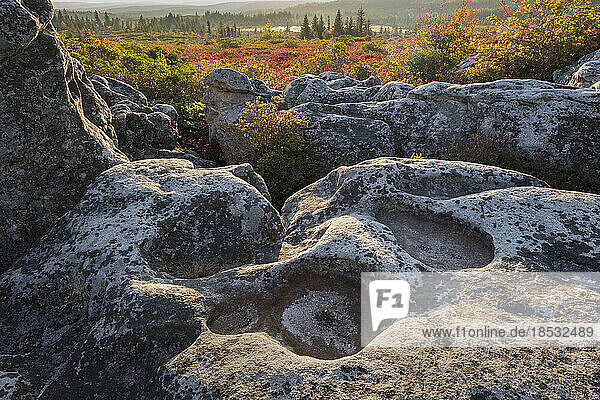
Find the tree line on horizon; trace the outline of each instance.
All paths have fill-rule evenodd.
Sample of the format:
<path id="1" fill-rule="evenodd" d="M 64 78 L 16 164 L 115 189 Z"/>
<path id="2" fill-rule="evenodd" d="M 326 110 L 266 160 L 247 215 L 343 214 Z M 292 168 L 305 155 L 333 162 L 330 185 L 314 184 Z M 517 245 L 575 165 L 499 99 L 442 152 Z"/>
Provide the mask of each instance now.
<path id="1" fill-rule="evenodd" d="M 321 14 L 318 19 L 316 14 L 314 15 L 311 23 L 309 23 L 308 15 L 305 14 L 303 20 L 300 31 L 300 39 L 311 39 L 315 38 L 322 39 L 327 39 L 333 37 L 337 37 L 346 35 L 363 37 L 364 36 L 372 36 L 374 33 L 371 28 L 371 22 L 366 16 L 361 5 L 357 11 L 356 21 L 351 17 L 347 17 L 345 23 L 342 20 L 341 10 L 338 10 L 332 24 L 331 17 L 327 16 L 327 25 L 325 25 L 324 20 Z"/>
<path id="2" fill-rule="evenodd" d="M 71 32 L 76 34 L 114 32 L 163 33 L 183 32 L 209 36 L 224 37 L 238 37 L 242 35 L 241 26 L 286 26 L 286 33 L 291 35 L 290 22 L 298 18 L 288 11 L 280 11 L 258 14 L 250 16 L 241 13 L 217 12 L 206 11 L 203 15 L 184 16 L 171 13 L 163 17 L 155 17 L 147 18 L 142 15 L 137 19 L 122 19 L 116 16 L 112 16 L 106 12 L 102 13 L 95 11 L 86 13 L 63 10 L 57 10 L 53 18 L 53 24 L 57 29 Z M 347 16 L 344 22 L 339 9 L 333 20 L 328 15 L 326 24 L 323 15 L 318 16 L 315 14 L 310 23 L 307 14 L 303 18 L 299 35 L 301 39 L 324 39 L 346 35 L 353 36 L 369 36 L 374 34 L 371 28 L 371 21 L 366 18 L 362 5 L 356 12 L 356 19 Z M 398 27 L 394 27 L 390 30 L 383 30 L 379 33 L 398 33 Z"/>

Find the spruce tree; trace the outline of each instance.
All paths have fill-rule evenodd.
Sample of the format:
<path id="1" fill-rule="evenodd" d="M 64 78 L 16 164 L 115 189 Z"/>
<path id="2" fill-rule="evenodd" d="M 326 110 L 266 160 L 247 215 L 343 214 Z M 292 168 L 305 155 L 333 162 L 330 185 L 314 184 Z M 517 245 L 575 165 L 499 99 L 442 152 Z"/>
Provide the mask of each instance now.
<path id="1" fill-rule="evenodd" d="M 338 37 L 343 35 L 344 33 L 344 29 L 340 10 L 338 10 L 334 21 L 333 30 L 333 36 Z"/>
<path id="2" fill-rule="evenodd" d="M 357 14 L 356 29 L 356 34 L 360 36 L 364 34 L 366 32 L 364 31 L 365 25 L 365 15 L 362 6 L 359 7 Z"/>
<path id="3" fill-rule="evenodd" d="M 320 38 L 319 37 L 319 33 L 318 20 L 316 14 L 315 14 L 312 20 L 311 27 L 312 33 L 312 37 Z"/>
<path id="4" fill-rule="evenodd" d="M 303 21 L 303 23 L 300 30 L 300 38 L 303 39 L 310 39 L 312 38 L 311 31 L 307 15 L 305 15 Z"/>
<path id="5" fill-rule="evenodd" d="M 318 25 L 318 37 L 321 39 L 325 38 L 324 37 L 325 27 L 323 17 L 321 14 L 317 27 Z"/>

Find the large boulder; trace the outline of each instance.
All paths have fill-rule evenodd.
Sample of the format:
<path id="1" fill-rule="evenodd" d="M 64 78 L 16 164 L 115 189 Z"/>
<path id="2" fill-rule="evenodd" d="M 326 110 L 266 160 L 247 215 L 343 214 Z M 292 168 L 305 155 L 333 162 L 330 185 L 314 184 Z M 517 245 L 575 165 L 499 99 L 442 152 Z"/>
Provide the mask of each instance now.
<path id="1" fill-rule="evenodd" d="M 28 46 L 38 35 L 42 31 L 47 28 L 51 21 L 53 14 L 53 8 L 50 0 L 40 0 L 33 4 L 27 4 L 23 5 L 20 1 L 4 1 L 0 6 L 0 15 L 2 22 L 0 29 L 0 61 L 18 53 Z"/>
<path id="2" fill-rule="evenodd" d="M 305 75 L 292 81 L 282 93 L 284 101 L 279 107 L 284 109 L 291 108 L 305 115 L 309 121 L 309 127 L 302 133 L 308 144 L 309 153 L 306 158 L 311 161 L 315 170 L 322 176 L 334 168 L 381 156 L 391 156 L 396 154 L 396 139 L 384 121 L 350 115 L 338 115 L 328 112 L 324 104 L 354 103 L 375 100 L 380 101 L 403 97 L 413 86 L 396 83 L 391 83 L 382 88 L 380 80 L 374 77 L 361 81 L 336 73 L 326 72 L 319 75 Z M 239 72 L 229 69 L 216 69 L 210 72 L 205 79 L 207 87 L 204 98 L 207 107 L 206 116 L 209 127 L 211 139 L 219 144 L 224 158 L 227 162 L 253 162 L 251 147 L 231 125 L 237 122 L 248 102 L 257 100 L 268 101 L 281 93 L 268 89 L 262 82 L 258 84 Z"/>
<path id="3" fill-rule="evenodd" d="M 538 388 L 543 393 L 562 393 L 567 398 L 589 398 L 597 384 L 598 353 L 593 349 L 386 348 L 371 344 L 360 350 L 359 275 L 365 271 L 409 272 L 416 277 L 426 271 L 491 271 L 525 269 L 547 271 L 600 270 L 600 195 L 552 190 L 534 177 L 493 167 L 458 162 L 383 158 L 336 170 L 291 197 L 282 209 L 286 235 L 277 243 L 283 225 L 263 194 L 264 186 L 248 165 L 214 169 L 193 169 L 191 163 L 180 160 L 149 160 L 123 164 L 106 171 L 91 185 L 83 199 L 20 260 L 19 267 L 0 278 L 0 364 L 5 385 L 15 398 L 260 398 L 383 397 L 417 399 L 425 392 L 429 398 L 529 398 Z M 583 315 L 573 308 L 584 298 L 599 303 L 598 293 L 563 280 L 548 294 L 537 288 L 527 305 L 542 318 L 552 311 L 566 317 Z M 495 316 L 497 298 L 492 292 L 477 310 Z M 470 288 L 472 292 L 486 293 L 490 283 L 482 279 Z M 573 306 L 558 310 L 554 298 L 573 299 Z M 515 282 L 514 293 L 532 289 L 532 282 Z M 453 311 L 442 303 L 435 314 Z"/>
<path id="4" fill-rule="evenodd" d="M 581 57 L 577 62 L 558 70 L 553 73 L 553 80 L 557 83 L 580 87 L 590 87 L 596 82 L 600 81 L 598 71 L 597 61 L 600 61 L 600 49 Z"/>
<path id="5" fill-rule="evenodd" d="M 98 174 L 114 165 L 129 160 L 113 145 L 114 132 L 110 124 L 110 111 L 104 101 L 98 96 L 79 63 L 71 58 L 49 21 L 52 15 L 52 7 L 49 1 L 28 1 L 8 0 L 0 3 L 0 116 L 0 134 L 2 138 L 0 145 L 0 273 L 8 268 L 17 257 L 49 228 L 55 220 L 76 204 L 88 185 Z"/>
<path id="6" fill-rule="evenodd" d="M 236 123 L 241 116 L 246 104 L 256 100 L 267 101 L 281 93 L 270 89 L 261 81 L 256 79 L 250 79 L 244 74 L 228 68 L 218 68 L 213 70 L 205 77 L 204 81 L 207 87 L 202 100 L 206 104 L 205 115 L 209 130 L 209 137 L 212 143 L 217 143 L 226 162 L 234 163 L 251 161 L 250 152 L 250 147 L 244 144 L 235 130 L 231 128 L 230 124 Z"/>
<path id="7" fill-rule="evenodd" d="M 435 82 L 417 87 L 396 82 L 390 82 L 381 88 L 374 79 L 359 81 L 333 73 L 324 73 L 319 76 L 305 75 L 292 81 L 284 91 L 285 101 L 280 107 L 293 109 L 302 113 L 309 119 L 309 127 L 303 133 L 312 152 L 307 157 L 322 174 L 333 168 L 381 156 L 422 154 L 427 157 L 443 157 L 451 146 L 464 143 L 475 137 L 499 136 L 530 158 L 543 156 L 546 162 L 565 167 L 586 165 L 593 169 L 600 169 L 600 162 L 596 155 L 600 150 L 600 96 L 595 88 L 576 90 L 569 86 L 534 80 L 501 80 L 493 82 L 463 85 Z M 252 161 L 249 147 L 230 124 L 237 122 L 247 102 L 258 98 L 268 100 L 268 96 L 258 96 L 250 89 L 251 85 L 247 77 L 233 71 L 214 70 L 207 80 L 207 100 L 212 111 L 207 112 L 207 120 L 214 140 L 220 144 L 226 160 L 230 162 Z M 231 84 L 218 83 L 217 77 L 234 76 Z M 232 89 L 234 82 L 239 89 Z"/>
<path id="8" fill-rule="evenodd" d="M 112 114 L 111 124 L 115 130 L 115 144 L 132 160 L 137 160 L 153 158 L 181 158 L 190 160 L 198 167 L 211 167 L 214 163 L 201 159 L 194 151 L 177 149 L 179 135 L 178 130 L 178 113 L 173 106 L 166 104 L 156 104 L 150 107 L 145 95 L 128 84 L 112 78 L 95 75 L 90 78 L 95 89 L 110 107 Z"/>
<path id="9" fill-rule="evenodd" d="M 375 157 L 392 156 L 396 155 L 396 142 L 395 137 L 387 123 L 381 120 L 340 114 L 331 111 L 326 105 L 315 103 L 305 103 L 292 109 L 307 117 L 310 125 L 303 131 L 303 135 L 309 144 L 307 158 L 319 175 L 323 176 L 333 169 L 343 165 L 351 165 Z"/>
<path id="10" fill-rule="evenodd" d="M 409 93 L 405 99 L 385 103 L 376 109 L 369 112 L 386 121 L 397 135 L 399 145 L 406 156 L 416 152 L 429 157 L 441 157 L 449 145 L 466 142 L 471 136 L 502 135 L 512 139 L 525 153 L 533 157 L 540 153 L 546 153 L 551 160 L 567 166 L 583 162 L 591 168 L 600 169 L 600 159 L 594 155 L 600 151 L 600 95 L 594 90 L 575 90 L 559 85 L 533 80 L 501 80 L 488 83 L 464 85 L 456 85 L 436 82 L 418 87 Z"/>
<path id="11" fill-rule="evenodd" d="M 330 114 L 385 121 L 395 136 L 398 155 L 409 156 L 417 152 L 427 157 L 443 157 L 450 146 L 467 142 L 473 137 L 501 136 L 519 148 L 523 155 L 534 158 L 544 153 L 546 160 L 562 166 L 583 165 L 593 169 L 600 169 L 600 160 L 596 155 L 600 150 L 600 93 L 591 89 L 575 90 L 571 87 L 535 80 L 501 80 L 493 82 L 464 85 L 435 82 L 417 87 L 407 93 L 404 98 L 376 103 L 355 103 L 320 106 Z"/>
<path id="12" fill-rule="evenodd" d="M 600 60 L 585 62 L 573 75 L 571 79 L 568 83 L 569 85 L 578 87 L 591 88 L 597 83 L 600 82 Z"/>
<path id="13" fill-rule="evenodd" d="M 531 398 L 533 388 L 542 388 L 540 393 L 564 393 L 567 398 L 590 395 L 587 385 L 597 385 L 595 372 L 600 362 L 596 350 L 441 348 L 422 347 L 388 348 L 372 345 L 361 350 L 358 338 L 360 328 L 358 316 L 360 299 L 357 278 L 361 271 L 401 271 L 418 275 L 423 271 L 502 271 L 527 268 L 542 270 L 600 270 L 599 196 L 553 190 L 533 177 L 492 167 L 463 163 L 432 160 L 378 159 L 338 169 L 291 197 L 282 210 L 287 231 L 277 262 L 245 267 L 213 276 L 203 283 L 202 290 L 212 290 L 207 305 L 209 331 L 203 332 L 191 346 L 170 361 L 162 371 L 160 381 L 169 398 L 190 397 L 232 397 L 297 398 L 334 396 L 341 398 L 369 397 L 418 399 L 426 393 L 428 398 Z M 541 318 L 553 309 L 562 316 L 581 315 L 575 305 L 560 311 L 557 299 L 579 300 L 582 295 L 599 305 L 600 296 L 592 290 L 563 282 L 554 286 L 552 296 L 538 287 L 527 300 Z M 479 309 L 492 315 L 498 313 L 496 293 L 491 293 Z M 472 293 L 486 293 L 488 282 L 483 280 L 470 286 Z M 532 289 L 530 282 L 515 282 L 514 293 Z M 438 313 L 452 310 L 442 304 Z"/>
<path id="14" fill-rule="evenodd" d="M 305 103 L 312 102 L 324 104 L 354 103 L 359 102 L 370 101 L 380 90 L 381 81 L 375 77 L 371 77 L 364 81 L 359 81 L 349 77 L 329 72 L 326 72 L 318 76 L 308 74 L 300 77 L 292 81 L 283 92 L 287 107 L 293 107 Z"/>
<path id="15" fill-rule="evenodd" d="M 203 330 L 204 299 L 210 293 L 180 285 L 188 279 L 199 284 L 208 275 L 249 262 L 276 242 L 282 234 L 281 217 L 267 200 L 264 182 L 248 164 L 214 169 L 197 169 L 187 160 L 144 160 L 124 164 L 111 168 L 99 176 L 76 207 L 69 212 L 39 241 L 38 245 L 20 259 L 17 267 L 0 278 L 0 371 L 12 371 L 25 379 L 15 387 L 15 398 L 162 398 L 157 392 L 157 370 L 193 342 Z"/>

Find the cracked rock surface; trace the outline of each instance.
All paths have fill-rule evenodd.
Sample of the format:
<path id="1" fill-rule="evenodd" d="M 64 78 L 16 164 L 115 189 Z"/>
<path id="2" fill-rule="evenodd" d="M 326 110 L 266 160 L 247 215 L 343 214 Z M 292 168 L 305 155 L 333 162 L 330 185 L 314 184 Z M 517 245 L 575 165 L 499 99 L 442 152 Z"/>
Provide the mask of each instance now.
<path id="1" fill-rule="evenodd" d="M 31 1 L 5 0 L 0 5 L 0 131 L 2 138 L 0 145 L 0 254 L 0 273 L 4 270 L 52 225 L 58 218 L 75 205 L 93 179 L 105 169 L 128 160 L 124 154 L 116 148 L 112 139 L 113 131 L 110 125 L 110 110 L 94 89 L 80 64 L 70 56 L 51 24 L 52 6 L 48 0 Z"/>

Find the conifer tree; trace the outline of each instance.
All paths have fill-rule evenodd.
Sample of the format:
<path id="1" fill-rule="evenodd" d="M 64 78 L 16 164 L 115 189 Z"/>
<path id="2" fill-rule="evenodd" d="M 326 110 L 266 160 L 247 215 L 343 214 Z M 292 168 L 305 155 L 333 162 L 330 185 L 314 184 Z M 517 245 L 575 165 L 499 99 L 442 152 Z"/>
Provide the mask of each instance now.
<path id="1" fill-rule="evenodd" d="M 312 35 L 312 37 L 316 37 L 317 38 L 319 37 L 318 32 L 319 28 L 318 27 L 318 20 L 316 14 L 313 17 L 311 25 Z"/>
<path id="2" fill-rule="evenodd" d="M 311 39 L 312 37 L 311 31 L 307 15 L 305 15 L 303 21 L 303 23 L 300 30 L 300 38 L 303 39 Z"/>
<path id="3" fill-rule="evenodd" d="M 343 35 L 344 33 L 344 29 L 340 10 L 338 10 L 334 21 L 333 30 L 333 36 L 338 37 Z"/>
<path id="4" fill-rule="evenodd" d="M 365 16 L 362 6 L 360 6 L 357 13 L 357 17 L 356 26 L 355 31 L 356 29 L 356 34 L 360 36 L 364 34 Z"/>

